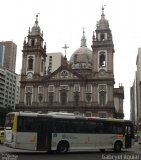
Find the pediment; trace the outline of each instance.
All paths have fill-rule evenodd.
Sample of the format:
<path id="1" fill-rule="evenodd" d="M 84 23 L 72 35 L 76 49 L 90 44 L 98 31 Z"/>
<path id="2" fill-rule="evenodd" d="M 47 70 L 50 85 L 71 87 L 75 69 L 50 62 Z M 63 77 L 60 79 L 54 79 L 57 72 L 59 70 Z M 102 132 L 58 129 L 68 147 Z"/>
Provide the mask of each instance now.
<path id="1" fill-rule="evenodd" d="M 83 77 L 72 69 L 70 67 L 66 66 L 60 66 L 57 70 L 52 73 L 48 75 L 47 74 L 46 80 L 68 80 L 66 79 L 70 80 L 83 79 Z"/>

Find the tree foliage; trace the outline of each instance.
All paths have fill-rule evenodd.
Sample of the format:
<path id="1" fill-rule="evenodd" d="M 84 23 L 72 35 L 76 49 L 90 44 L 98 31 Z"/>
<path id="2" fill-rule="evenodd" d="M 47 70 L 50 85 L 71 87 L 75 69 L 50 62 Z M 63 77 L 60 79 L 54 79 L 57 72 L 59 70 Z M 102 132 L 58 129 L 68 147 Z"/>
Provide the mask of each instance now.
<path id="1" fill-rule="evenodd" d="M 13 111 L 14 110 L 10 107 L 2 108 L 1 106 L 0 111 L 0 126 L 4 126 L 5 122 L 5 120 L 6 114 Z"/>

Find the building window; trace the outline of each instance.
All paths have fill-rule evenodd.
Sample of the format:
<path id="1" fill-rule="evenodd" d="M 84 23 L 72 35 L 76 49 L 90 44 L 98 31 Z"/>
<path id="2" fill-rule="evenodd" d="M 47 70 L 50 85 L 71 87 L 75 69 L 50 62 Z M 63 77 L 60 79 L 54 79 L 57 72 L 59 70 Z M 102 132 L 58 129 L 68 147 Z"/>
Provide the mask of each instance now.
<path id="1" fill-rule="evenodd" d="M 103 41 L 105 40 L 105 34 L 101 34 L 100 36 L 100 40 Z"/>
<path id="2" fill-rule="evenodd" d="M 54 93 L 50 92 L 48 94 L 48 100 L 49 106 L 52 106 L 53 102 L 53 94 Z"/>
<path id="3" fill-rule="evenodd" d="M 86 93 L 86 102 L 90 103 L 91 101 L 91 93 Z"/>
<path id="4" fill-rule="evenodd" d="M 43 86 L 38 86 L 38 94 L 41 93 L 43 93 Z"/>
<path id="5" fill-rule="evenodd" d="M 107 102 L 106 95 L 107 97 L 106 93 L 107 94 L 106 92 L 107 88 L 106 90 L 106 85 L 105 84 L 101 84 L 97 87 L 99 87 L 99 104 L 103 106 L 104 104 L 105 106 Z"/>
<path id="6" fill-rule="evenodd" d="M 26 93 L 29 92 L 33 93 L 32 92 L 32 87 L 31 86 L 27 86 L 26 89 Z"/>
<path id="7" fill-rule="evenodd" d="M 99 57 L 99 66 L 101 67 L 105 67 L 106 65 L 106 58 L 105 54 L 101 54 Z"/>
<path id="8" fill-rule="evenodd" d="M 49 56 L 49 61 L 52 61 L 52 56 Z"/>
<path id="9" fill-rule="evenodd" d="M 38 99 L 39 103 L 41 103 L 43 99 L 43 86 L 38 86 Z"/>
<path id="10" fill-rule="evenodd" d="M 31 55 L 28 59 L 28 70 L 33 70 L 33 57 Z"/>
<path id="11" fill-rule="evenodd" d="M 39 103 L 42 103 L 43 98 L 43 94 L 41 93 L 39 93 L 38 96 Z"/>
<path id="12" fill-rule="evenodd" d="M 32 87 L 31 86 L 27 86 L 25 90 L 26 91 L 25 95 L 26 93 L 26 105 L 29 106 L 32 104 Z"/>
<path id="13" fill-rule="evenodd" d="M 68 76 L 68 72 L 65 70 L 61 72 L 61 77 L 63 78 L 67 78 Z"/>
<path id="14" fill-rule="evenodd" d="M 28 92 L 27 94 L 26 92 L 26 105 L 29 106 L 32 104 L 32 93 Z"/>
<path id="15" fill-rule="evenodd" d="M 79 106 L 79 92 L 74 92 L 74 104 L 75 106 Z"/>
<path id="16" fill-rule="evenodd" d="M 86 84 L 86 102 L 89 102 L 87 103 L 91 102 L 91 99 L 92 95 L 91 97 L 92 91 L 92 85 L 90 84 Z"/>
<path id="17" fill-rule="evenodd" d="M 68 98 L 68 94 L 69 86 L 67 85 L 60 85 L 60 89 L 59 87 L 60 93 L 60 104 L 65 105 L 67 104 Z"/>
<path id="18" fill-rule="evenodd" d="M 80 85 L 78 84 L 74 84 L 74 92 L 80 92 Z"/>
<path id="19" fill-rule="evenodd" d="M 54 85 L 49 85 L 48 88 L 48 92 L 54 92 Z"/>
<path id="20" fill-rule="evenodd" d="M 67 103 L 67 91 L 65 90 L 61 90 L 60 93 L 60 101 L 61 105 L 66 105 Z"/>
<path id="21" fill-rule="evenodd" d="M 34 46 L 35 44 L 35 40 L 33 38 L 31 41 L 31 46 Z"/>
<path id="22" fill-rule="evenodd" d="M 106 92 L 102 91 L 99 93 L 99 104 L 103 106 L 104 105 L 106 104 Z"/>
<path id="23" fill-rule="evenodd" d="M 92 93 L 92 85 L 90 84 L 86 84 L 86 93 Z"/>

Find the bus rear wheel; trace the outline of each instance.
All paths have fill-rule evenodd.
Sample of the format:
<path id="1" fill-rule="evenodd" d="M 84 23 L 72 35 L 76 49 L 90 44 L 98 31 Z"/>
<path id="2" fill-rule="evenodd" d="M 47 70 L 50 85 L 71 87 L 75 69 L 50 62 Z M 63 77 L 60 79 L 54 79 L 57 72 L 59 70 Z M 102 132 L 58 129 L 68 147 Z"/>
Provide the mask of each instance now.
<path id="1" fill-rule="evenodd" d="M 67 153 L 68 149 L 69 149 L 69 145 L 67 141 L 63 141 L 59 142 L 59 143 L 57 147 L 57 152 L 60 153 Z"/>
<path id="2" fill-rule="evenodd" d="M 122 146 L 121 142 L 116 142 L 114 146 L 114 151 L 116 152 L 120 152 L 122 147 Z"/>

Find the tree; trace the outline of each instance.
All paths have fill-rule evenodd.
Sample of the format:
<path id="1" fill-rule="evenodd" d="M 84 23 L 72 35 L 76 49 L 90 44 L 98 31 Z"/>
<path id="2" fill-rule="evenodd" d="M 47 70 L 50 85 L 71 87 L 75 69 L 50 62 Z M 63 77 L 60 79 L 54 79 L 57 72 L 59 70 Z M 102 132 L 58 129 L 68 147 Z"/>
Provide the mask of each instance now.
<path id="1" fill-rule="evenodd" d="M 13 111 L 14 110 L 10 107 L 8 107 L 4 108 L 0 107 L 0 126 L 4 126 L 5 122 L 6 114 Z"/>

